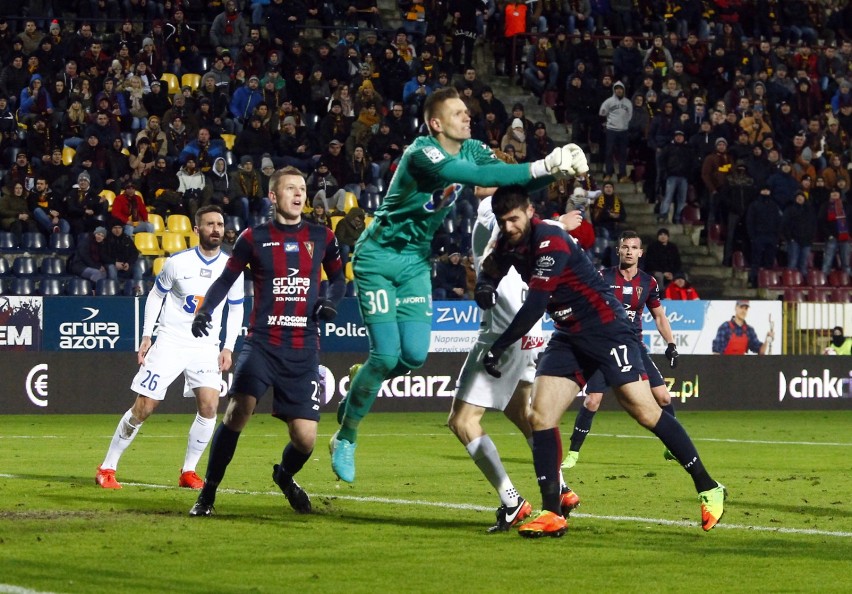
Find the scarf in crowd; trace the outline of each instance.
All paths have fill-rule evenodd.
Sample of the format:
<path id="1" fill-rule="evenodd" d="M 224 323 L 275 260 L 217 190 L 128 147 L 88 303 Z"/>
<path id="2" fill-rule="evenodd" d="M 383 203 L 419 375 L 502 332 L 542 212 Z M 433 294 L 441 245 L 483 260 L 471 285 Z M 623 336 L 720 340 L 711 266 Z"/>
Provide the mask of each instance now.
<path id="1" fill-rule="evenodd" d="M 240 172 L 239 175 L 239 181 L 242 192 L 243 195 L 253 197 L 259 195 L 260 191 L 257 176 L 252 173 Z"/>
<path id="2" fill-rule="evenodd" d="M 833 211 L 837 232 L 837 240 L 843 242 L 848 241 L 850 238 L 844 209 L 842 200 L 834 200 Z"/>
<path id="3" fill-rule="evenodd" d="M 233 24 L 239 15 L 236 11 L 233 13 L 226 13 L 227 22 L 225 26 L 225 33 L 231 36 L 234 32 L 234 26 Z"/>

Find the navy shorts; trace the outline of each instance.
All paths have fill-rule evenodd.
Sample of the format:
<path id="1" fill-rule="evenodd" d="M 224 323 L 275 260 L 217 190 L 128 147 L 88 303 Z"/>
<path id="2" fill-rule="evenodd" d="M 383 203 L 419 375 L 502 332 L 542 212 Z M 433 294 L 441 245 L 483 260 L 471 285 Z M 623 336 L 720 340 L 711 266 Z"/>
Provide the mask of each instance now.
<path id="1" fill-rule="evenodd" d="M 316 349 L 289 349 L 281 348 L 271 349 L 264 345 L 245 340 L 236 365 L 234 379 L 228 395 L 241 394 L 255 396 L 259 401 L 271 385 L 273 389 L 273 415 L 284 420 L 296 419 L 319 420 L 320 397 L 319 354 Z"/>
<path id="2" fill-rule="evenodd" d="M 642 348 L 642 357 L 643 365 L 651 387 L 654 388 L 666 385 L 661 373 L 651 358 L 646 348 Z M 586 384 L 586 393 L 601 393 L 605 392 L 608 386 L 600 370 L 593 374 Z"/>
<path id="3" fill-rule="evenodd" d="M 615 387 L 647 378 L 643 364 L 644 347 L 626 321 L 617 321 L 581 333 L 571 334 L 558 330 L 554 332 L 538 362 L 536 375 L 570 378 L 582 388 L 596 371 L 600 370 L 607 385 Z"/>

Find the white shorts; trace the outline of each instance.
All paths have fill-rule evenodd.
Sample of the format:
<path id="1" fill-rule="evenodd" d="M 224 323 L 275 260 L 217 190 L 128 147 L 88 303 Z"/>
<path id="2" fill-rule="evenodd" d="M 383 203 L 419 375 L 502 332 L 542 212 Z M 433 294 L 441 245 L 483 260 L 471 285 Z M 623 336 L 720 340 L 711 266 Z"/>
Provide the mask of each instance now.
<path id="1" fill-rule="evenodd" d="M 455 398 L 475 406 L 503 411 L 507 406 L 520 382 L 532 383 L 535 377 L 535 362 L 540 350 L 539 348 L 521 349 L 521 340 L 510 346 L 501 357 L 497 367 L 502 374 L 501 378 L 495 378 L 486 372 L 481 362 L 482 358 L 493 343 L 493 339 L 484 340 L 480 337 L 468 355 L 457 380 Z"/>
<path id="2" fill-rule="evenodd" d="M 142 365 L 130 385 L 133 392 L 155 400 L 163 400 L 169 386 L 182 372 L 185 378 L 184 397 L 194 397 L 194 388 L 205 387 L 221 390 L 222 376 L 218 366 L 219 349 L 216 345 L 200 343 L 196 346 L 188 346 L 186 342 L 171 341 L 167 336 L 159 336 L 149 350 Z"/>

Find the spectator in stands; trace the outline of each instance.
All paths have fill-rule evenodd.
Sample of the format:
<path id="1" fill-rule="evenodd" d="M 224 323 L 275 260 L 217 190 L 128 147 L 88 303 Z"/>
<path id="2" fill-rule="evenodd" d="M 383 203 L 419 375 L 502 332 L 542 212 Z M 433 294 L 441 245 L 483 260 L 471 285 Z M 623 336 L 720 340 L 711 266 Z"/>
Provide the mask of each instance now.
<path id="1" fill-rule="evenodd" d="M 450 251 L 449 255 L 445 259 L 441 258 L 438 262 L 435 276 L 433 278 L 433 300 L 460 300 L 465 298 L 467 283 L 467 274 L 465 269 L 461 262 L 461 255 L 457 247 L 454 246 Z"/>
<path id="2" fill-rule="evenodd" d="M 674 210 L 671 222 L 676 223 L 680 222 L 682 212 L 686 205 L 689 178 L 693 170 L 695 158 L 689 146 L 685 141 L 685 135 L 683 130 L 675 130 L 673 140 L 662 150 L 659 161 L 661 169 L 661 177 L 666 180 L 665 185 L 665 191 L 657 219 L 658 223 L 669 222 L 669 209 L 674 203 Z"/>
<path id="3" fill-rule="evenodd" d="M 242 157 L 248 157 L 259 162 L 262 154 L 272 152 L 273 148 L 273 144 L 272 137 L 268 129 L 264 127 L 262 117 L 256 114 L 249 117 L 249 125 L 238 133 L 234 145 L 234 152 Z"/>
<path id="4" fill-rule="evenodd" d="M 792 174 L 792 167 L 790 162 L 786 160 L 782 160 L 778 168 L 770 174 L 766 182 L 770 190 L 772 198 L 777 206 L 779 212 L 783 212 L 786 207 L 792 203 L 796 193 L 799 189 L 800 185 Z"/>
<path id="5" fill-rule="evenodd" d="M 305 219 L 316 224 L 325 226 L 331 228 L 332 225 L 327 206 L 324 190 L 318 190 L 311 203 L 312 208 L 311 212 L 304 216 Z M 310 195 L 310 190 L 307 191 Z"/>
<path id="6" fill-rule="evenodd" d="M 24 55 L 19 53 L 13 56 L 10 63 L 5 66 L 0 74 L 0 90 L 9 100 L 10 105 L 16 110 L 19 106 L 19 98 L 24 90 L 30 82 L 32 74 L 24 67 Z"/>
<path id="7" fill-rule="evenodd" d="M 210 170 L 216 158 L 225 156 L 226 150 L 224 142 L 220 139 L 211 139 L 209 130 L 205 128 L 199 128 L 196 139 L 186 144 L 181 152 L 180 157 L 181 162 L 185 164 L 190 156 L 195 158 L 196 165 L 199 170 L 204 173 Z"/>
<path id="8" fill-rule="evenodd" d="M 848 169 L 843 166 L 842 158 L 840 154 L 835 153 L 830 156 L 828 165 L 821 173 L 827 188 L 832 189 L 837 188 L 837 181 L 842 178 L 846 180 L 846 187 L 848 188 L 850 184 L 850 175 Z"/>
<path id="9" fill-rule="evenodd" d="M 367 154 L 363 145 L 358 144 L 354 146 L 352 155 L 349 159 L 349 164 L 350 176 L 345 182 L 344 187 L 346 191 L 354 194 L 358 202 L 361 203 L 361 197 L 363 192 L 378 192 L 377 185 L 377 180 L 379 172 L 379 166 L 371 162 Z"/>
<path id="10" fill-rule="evenodd" d="M 105 227 L 99 226 L 90 233 L 86 233 L 79 239 L 74 253 L 70 259 L 69 268 L 71 273 L 86 279 L 94 283 L 108 277 L 108 269 L 109 261 L 106 249 L 105 239 L 107 234 Z"/>
<path id="11" fill-rule="evenodd" d="M 672 281 L 666 288 L 664 294 L 664 299 L 675 300 L 696 300 L 700 299 L 697 291 L 686 278 L 685 272 L 678 272 L 673 275 Z"/>
<path id="12" fill-rule="evenodd" d="M 28 208 L 42 232 L 48 236 L 52 233 L 68 233 L 71 229 L 70 224 L 66 218 L 66 209 L 64 197 L 56 195 L 52 192 L 45 177 L 37 175 L 34 188 L 30 193 L 27 199 Z"/>
<path id="13" fill-rule="evenodd" d="M 315 169 L 308 177 L 306 181 L 307 192 L 309 196 L 318 196 L 320 192 L 325 204 L 332 203 L 336 206 L 340 197 L 336 194 L 342 189 L 341 184 L 331 172 L 325 159 L 320 159 L 317 164 Z"/>
<path id="14" fill-rule="evenodd" d="M 597 237 L 606 240 L 608 244 L 612 244 L 618 236 L 627 218 L 624 204 L 615 191 L 614 182 L 608 181 L 603 184 L 601 194 L 591 203 L 590 212 L 591 220 Z M 607 252 L 602 259 L 605 266 L 613 266 L 617 257 L 613 245 L 608 245 Z"/>
<path id="15" fill-rule="evenodd" d="M 702 163 L 701 176 L 706 197 L 706 205 L 705 230 L 709 229 L 718 219 L 718 208 L 720 201 L 719 192 L 727 182 L 727 177 L 733 165 L 731 156 L 727 152 L 728 141 L 723 137 L 718 137 L 715 142 L 715 152 L 707 156 Z"/>
<path id="16" fill-rule="evenodd" d="M 76 236 L 84 232 L 89 232 L 98 226 L 103 225 L 109 210 L 109 204 L 106 198 L 98 195 L 92 188 L 89 173 L 82 172 L 77 176 L 77 181 L 65 198 L 65 203 L 67 210 L 67 216 L 72 233 Z"/>
<path id="17" fill-rule="evenodd" d="M 15 181 L 11 187 L 5 185 L 0 192 L 0 229 L 13 233 L 17 244 L 19 244 L 23 233 L 28 232 L 38 232 L 38 226 L 28 206 L 26 193 L 23 184 L 19 181 Z"/>
<path id="18" fill-rule="evenodd" d="M 530 162 L 544 158 L 553 151 L 556 145 L 553 139 L 548 135 L 546 123 L 539 121 L 535 125 L 533 136 L 528 139 L 526 152 L 527 158 Z"/>
<path id="19" fill-rule="evenodd" d="M 825 248 L 823 256 L 822 272 L 827 278 L 835 263 L 835 257 L 839 251 L 840 261 L 840 269 L 848 274 L 852 273 L 850 269 L 850 235 L 847 214 L 849 207 L 848 203 L 841 195 L 841 191 L 836 188 L 829 191 L 829 200 L 820 207 L 817 217 L 818 235 L 825 239 Z"/>
<path id="20" fill-rule="evenodd" d="M 116 196 L 111 210 L 112 216 L 120 221 L 125 227 L 125 232 L 128 237 L 132 237 L 135 232 L 154 232 L 154 225 L 148 221 L 148 211 L 142 196 L 136 192 L 135 183 L 131 180 L 125 182 L 123 191 Z"/>
<path id="21" fill-rule="evenodd" d="M 748 277 L 749 284 L 752 288 L 757 288 L 758 272 L 760 268 L 774 268 L 778 245 L 781 234 L 782 216 L 777 203 L 773 198 L 770 186 L 764 185 L 759 188 L 759 192 L 756 198 L 748 207 L 746 214 L 745 223 L 750 245 L 750 269 Z"/>
<path id="22" fill-rule="evenodd" d="M 339 221 L 335 230 L 335 234 L 340 248 L 341 258 L 344 265 L 348 262 L 353 251 L 356 243 L 366 227 L 365 219 L 366 215 L 365 211 L 359 207 L 353 207 L 344 215 L 343 219 Z"/>
<path id="23" fill-rule="evenodd" d="M 182 214 L 187 215 L 189 211 L 183 200 L 182 194 L 178 192 L 179 182 L 175 173 L 168 165 L 166 158 L 162 156 L 158 156 L 149 174 L 143 179 L 141 189 L 144 195 L 149 197 L 148 202 L 153 205 L 155 211 L 165 219 L 169 214 Z"/>
<path id="24" fill-rule="evenodd" d="M 807 276 L 811 247 L 817 232 L 817 216 L 812 204 L 807 203 L 805 193 L 797 192 L 793 203 L 788 206 L 783 213 L 781 231 L 781 237 L 786 241 L 787 253 L 787 268 L 793 270 L 799 270 L 804 280 Z"/>
<path id="25" fill-rule="evenodd" d="M 58 146 L 51 151 L 50 160 L 46 161 L 38 172 L 39 175 L 43 175 L 48 181 L 48 183 L 52 190 L 62 195 L 64 195 L 71 183 L 70 176 L 71 178 L 70 166 L 63 163 L 62 158 L 62 151 Z"/>
<path id="26" fill-rule="evenodd" d="M 142 103 L 150 118 L 154 116 L 162 118 L 166 112 L 170 109 L 171 105 L 167 91 L 162 89 L 162 84 L 159 80 L 155 80 L 150 83 L 150 92 L 144 95 Z"/>
<path id="27" fill-rule="evenodd" d="M 240 160 L 240 166 L 230 174 L 229 189 L 229 197 L 240 218 L 245 221 L 246 226 L 251 225 L 251 213 L 266 215 L 272 205 L 271 201 L 265 196 L 261 194 L 261 181 L 259 173 L 255 168 L 251 157 L 244 155 Z"/>
<path id="28" fill-rule="evenodd" d="M 242 48 L 248 38 L 248 24 L 239 11 L 235 0 L 228 0 L 224 6 L 225 10 L 215 17 L 209 31 L 210 41 L 214 47 L 217 54 L 221 54 L 226 48 L 232 55 L 236 56 Z"/>
<path id="29" fill-rule="evenodd" d="M 510 144 L 513 148 L 515 161 L 519 163 L 527 161 L 527 140 L 523 122 L 520 118 L 514 118 L 510 128 L 505 134 L 502 139 L 500 145 L 501 150 L 505 151 Z"/>
<path id="30" fill-rule="evenodd" d="M 732 255 L 736 241 L 746 242 L 747 238 L 744 225 L 745 215 L 749 206 L 756 198 L 757 188 L 754 180 L 748 173 L 745 161 L 738 159 L 733 173 L 728 177 L 728 182 L 721 191 L 720 202 L 722 209 L 727 215 L 727 220 L 724 252 L 723 253 L 723 266 L 730 266 Z"/>
<path id="31" fill-rule="evenodd" d="M 744 355 L 749 351 L 762 355 L 767 354 L 768 346 L 774 337 L 774 330 L 767 332 L 765 343 L 759 341 L 753 328 L 746 323 L 746 318 L 750 305 L 748 300 L 737 300 L 735 307 L 735 315 L 729 320 L 720 325 L 712 344 L 712 350 L 714 354 L 736 355 Z"/>
<path id="32" fill-rule="evenodd" d="M 547 36 L 541 35 L 534 46 L 530 46 L 526 58 L 526 67 L 523 73 L 523 78 L 526 84 L 537 97 L 541 103 L 546 91 L 555 91 L 558 73 L 558 65 L 556 59 L 556 52 L 550 44 Z"/>
<path id="33" fill-rule="evenodd" d="M 119 220 L 113 219 L 110 224 L 110 235 L 105 239 L 106 249 L 107 274 L 109 278 L 121 281 L 129 282 L 129 289 L 124 293 L 137 296 L 143 294 L 143 286 L 142 281 L 145 268 L 143 260 L 139 258 L 139 252 L 131 238 L 124 234 L 124 224 Z"/>
<path id="34" fill-rule="evenodd" d="M 393 161 L 401 155 L 404 144 L 403 138 L 392 131 L 387 118 L 383 118 L 379 124 L 377 133 L 372 136 L 367 146 L 368 152 L 372 161 L 379 165 L 379 177 L 381 180 L 388 181 L 390 168 Z"/>
<path id="35" fill-rule="evenodd" d="M 625 85 L 618 81 L 613 84 L 613 94 L 600 105 L 599 115 L 605 119 L 606 137 L 605 160 L 605 180 L 609 179 L 615 182 L 615 168 L 614 161 L 618 161 L 619 174 L 618 178 L 623 184 L 630 181 L 626 171 L 627 161 L 628 131 L 633 109 L 632 102 L 625 97 Z"/>
<path id="36" fill-rule="evenodd" d="M 654 277 L 660 287 L 666 287 L 673 279 L 675 274 L 683 271 L 679 250 L 675 244 L 670 242 L 670 236 L 668 228 L 660 228 L 657 233 L 657 238 L 649 244 L 645 252 L 643 269 Z"/>

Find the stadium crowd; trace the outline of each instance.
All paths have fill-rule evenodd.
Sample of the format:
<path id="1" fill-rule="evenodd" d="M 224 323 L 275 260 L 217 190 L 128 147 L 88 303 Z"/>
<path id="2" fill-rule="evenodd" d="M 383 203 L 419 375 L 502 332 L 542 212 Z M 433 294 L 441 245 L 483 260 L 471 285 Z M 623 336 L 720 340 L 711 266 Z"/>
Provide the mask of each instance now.
<path id="1" fill-rule="evenodd" d="M 233 232 L 269 219 L 268 180 L 275 168 L 293 164 L 308 176 L 309 202 L 330 227 L 356 206 L 361 220 L 376 209 L 403 150 L 421 131 L 423 101 L 435 89 L 454 84 L 472 114 L 472 136 L 520 162 L 537 160 L 554 148 L 545 123 L 527 119 L 523 101 L 506 107 L 472 64 L 475 44 L 490 44 L 498 71 L 527 89 L 604 169 L 605 176 L 574 181 L 591 196 L 590 214 L 597 236 L 616 236 L 625 215 L 615 182 L 641 184 L 647 200 L 658 205 L 659 223 L 705 222 L 707 240 L 724 243 L 726 265 L 735 252 L 745 252 L 752 267 L 751 282 L 757 283 L 757 269 L 782 262 L 806 275 L 816 264 L 810 248 L 823 245 L 822 271 L 829 274 L 838 253 L 840 269 L 849 275 L 852 241 L 846 221 L 852 127 L 852 7 L 838 0 L 533 1 L 397 0 L 400 28 L 388 28 L 375 0 L 141 1 L 38 1 L 0 8 L 0 166 L 3 170 L 0 224 L 16 247 L 24 234 L 71 235 L 70 244 L 99 244 L 94 230 L 123 226 L 124 236 L 155 229 L 148 210 L 165 220 L 172 214 L 192 216 L 202 204 L 221 205 Z M 468 255 L 477 200 L 466 190 L 432 245 L 435 256 Z M 573 184 L 561 182 L 532 196 L 539 214 L 550 218 L 572 204 Z"/>

